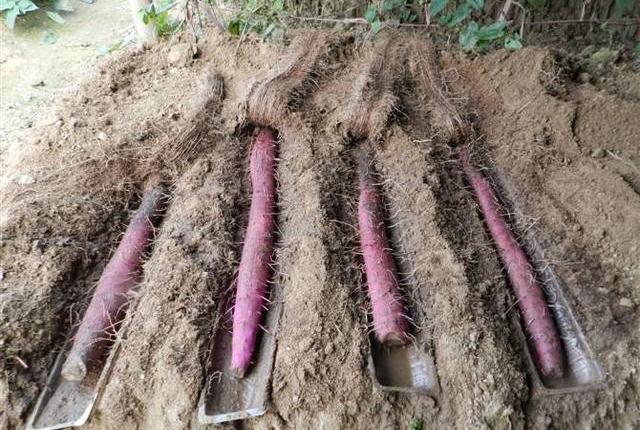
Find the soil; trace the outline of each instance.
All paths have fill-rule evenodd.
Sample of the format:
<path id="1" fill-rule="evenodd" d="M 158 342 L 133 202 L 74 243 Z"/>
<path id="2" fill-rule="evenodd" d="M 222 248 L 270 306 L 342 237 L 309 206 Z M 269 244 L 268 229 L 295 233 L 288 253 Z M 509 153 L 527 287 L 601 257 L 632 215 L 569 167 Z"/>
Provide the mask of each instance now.
<path id="1" fill-rule="evenodd" d="M 21 145 L 21 136 L 23 132 L 44 121 L 53 121 L 49 107 L 55 105 L 69 87 L 75 87 L 78 82 L 88 79 L 95 64 L 103 59 L 114 49 L 131 42 L 133 29 L 130 11 L 126 5 L 116 0 L 100 0 L 89 4 L 79 1 L 64 3 L 68 7 L 74 7 L 72 12 L 61 12 L 65 20 L 64 24 L 58 24 L 47 17 L 44 11 L 33 12 L 19 17 L 13 30 L 0 25 L 0 115 L 2 119 L 0 126 L 0 163 L 8 162 Z"/>
<path id="2" fill-rule="evenodd" d="M 284 298 L 267 415 L 242 422 L 242 429 L 407 427 L 421 421 L 424 428 L 634 428 L 640 425 L 639 327 L 640 159 L 640 105 L 637 75 L 624 65 L 617 67 L 615 85 L 578 84 L 549 51 L 533 47 L 511 54 L 501 51 L 476 59 L 446 52 L 429 53 L 433 71 L 447 82 L 447 98 L 472 125 L 472 133 L 454 134 L 442 120 L 441 98 L 430 99 L 410 75 L 419 60 L 410 48 L 424 45 L 425 35 L 406 34 L 363 43 L 359 38 L 323 34 L 302 36 L 289 47 L 248 38 L 241 43 L 214 30 L 196 44 L 186 39 L 156 46 L 144 52 L 121 52 L 58 104 L 54 119 L 32 127 L 18 158 L 7 167 L 2 185 L 0 279 L 0 428 L 22 428 L 58 350 L 81 316 L 100 273 L 134 209 L 150 173 L 159 171 L 172 188 L 171 203 L 154 241 L 113 371 L 87 428 L 199 428 L 194 413 L 206 376 L 205 366 L 220 297 L 233 286 L 251 191 L 247 176 L 252 112 L 276 112 L 278 117 L 259 118 L 279 130 L 277 244 L 274 279 Z M 468 142 L 509 179 L 518 202 L 563 284 L 570 304 L 608 381 L 602 390 L 543 397 L 532 390 L 527 362 L 512 315 L 517 312 L 498 258 L 456 160 L 457 146 Z M 394 93 L 389 116 L 366 111 L 376 167 L 387 202 L 393 251 L 403 274 L 403 287 L 416 312 L 416 328 L 435 361 L 441 392 L 435 397 L 376 390 L 367 368 L 368 352 L 366 307 L 360 296 L 361 271 L 356 227 L 358 142 L 349 136 L 353 115 L 363 115 L 357 92 Z M 398 56 L 406 67 L 362 79 L 382 52 Z M 286 67 L 306 55 L 305 68 Z M 259 91 L 269 84 L 287 91 Z M 223 82 L 223 94 L 210 90 Z"/>

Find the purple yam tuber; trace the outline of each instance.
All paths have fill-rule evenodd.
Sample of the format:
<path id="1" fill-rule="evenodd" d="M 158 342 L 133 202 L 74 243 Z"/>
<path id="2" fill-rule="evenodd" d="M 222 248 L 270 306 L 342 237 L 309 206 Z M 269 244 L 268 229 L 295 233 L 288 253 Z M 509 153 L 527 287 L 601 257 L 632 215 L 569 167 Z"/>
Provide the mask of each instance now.
<path id="1" fill-rule="evenodd" d="M 233 315 L 231 373 L 238 378 L 243 378 L 251 362 L 255 346 L 270 275 L 270 264 L 273 250 L 274 218 L 276 195 L 276 151 L 274 134 L 269 128 L 261 128 L 255 138 L 250 157 L 250 172 L 252 191 L 249 219 L 239 266 Z"/>
<path id="2" fill-rule="evenodd" d="M 464 172 L 473 189 L 489 231 L 506 269 L 524 324 L 525 331 L 530 339 L 533 351 L 534 360 L 539 370 L 544 377 L 558 378 L 562 377 L 564 370 L 564 357 L 561 340 L 543 291 L 536 281 L 533 269 L 525 253 L 508 227 L 504 218 L 500 213 L 498 200 L 491 186 L 487 180 L 470 162 L 468 149 L 464 148 L 460 151 L 460 158 Z"/>
<path id="3" fill-rule="evenodd" d="M 369 170 L 368 156 L 360 160 L 358 219 L 361 247 L 365 269 L 368 294 L 371 302 L 373 326 L 376 337 L 383 345 L 392 346 L 405 344 L 408 340 L 408 322 L 403 308 L 401 295 L 399 289 L 395 264 L 386 235 L 384 217 L 385 210 L 381 195 L 376 188 Z"/>
<path id="4" fill-rule="evenodd" d="M 71 381 L 79 381 L 85 378 L 91 364 L 102 360 L 110 344 L 110 334 L 124 317 L 130 298 L 130 292 L 140 280 L 144 253 L 153 235 L 154 224 L 163 208 L 165 201 L 164 188 L 158 185 L 150 185 L 145 191 L 142 201 L 115 252 L 102 273 L 93 296 L 75 335 L 71 348 L 60 372 L 64 378 Z"/>

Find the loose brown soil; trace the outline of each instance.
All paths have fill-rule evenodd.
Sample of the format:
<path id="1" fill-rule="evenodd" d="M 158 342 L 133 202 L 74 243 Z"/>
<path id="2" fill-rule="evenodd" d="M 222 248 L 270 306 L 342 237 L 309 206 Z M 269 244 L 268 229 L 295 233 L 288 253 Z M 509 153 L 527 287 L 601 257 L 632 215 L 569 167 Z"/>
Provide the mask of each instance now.
<path id="1" fill-rule="evenodd" d="M 36 126 L 18 163 L 8 167 L 2 187 L 2 242 L 0 258 L 0 428 L 22 428 L 61 343 L 80 319 L 94 285 L 138 200 L 148 175 L 160 171 L 171 185 L 172 201 L 156 238 L 113 372 L 88 428 L 199 428 L 194 413 L 204 381 L 209 341 L 217 319 L 217 300 L 233 285 L 250 196 L 247 169 L 252 113 L 260 112 L 259 122 L 276 126 L 279 136 L 278 193 L 278 244 L 273 263 L 284 300 L 267 415 L 244 422 L 242 428 L 407 428 L 414 418 L 429 428 L 633 428 L 640 425 L 640 314 L 640 261 L 637 257 L 640 240 L 640 105 L 636 78 L 621 78 L 617 87 L 572 83 L 549 51 L 529 48 L 515 54 L 500 52 L 476 59 L 429 50 L 424 35 L 403 34 L 362 44 L 357 38 L 323 34 L 294 41 L 291 48 L 248 39 L 242 42 L 214 32 L 199 42 L 196 58 L 169 64 L 169 50 L 190 49 L 188 43 L 158 46 L 141 54 L 123 53 L 61 102 L 55 122 Z M 456 146 L 472 135 L 474 147 L 510 180 L 519 203 L 566 289 L 565 293 L 608 380 L 600 391 L 544 397 L 532 395 L 525 356 L 512 317 L 516 310 L 497 257 L 456 160 Z M 360 263 L 356 230 L 357 171 L 352 133 L 353 115 L 367 115 L 356 135 L 376 138 L 373 154 L 388 206 L 392 243 L 424 348 L 434 356 L 441 390 L 437 398 L 377 391 L 366 368 L 368 353 L 366 313 L 360 294 Z M 424 60 L 432 72 L 422 84 L 414 71 Z M 382 54 L 401 64 L 380 64 Z M 448 123 L 453 108 L 462 116 Z M 368 102 L 381 106 L 375 112 L 365 107 Z M 299 57 L 304 67 L 289 67 Z M 270 81 L 278 90 L 263 89 Z"/>

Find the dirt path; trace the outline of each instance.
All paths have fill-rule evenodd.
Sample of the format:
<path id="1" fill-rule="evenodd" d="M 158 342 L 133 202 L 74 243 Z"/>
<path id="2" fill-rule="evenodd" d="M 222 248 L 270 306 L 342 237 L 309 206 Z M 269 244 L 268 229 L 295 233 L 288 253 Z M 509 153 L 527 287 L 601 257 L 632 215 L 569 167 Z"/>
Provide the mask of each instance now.
<path id="1" fill-rule="evenodd" d="M 78 0 L 71 3 L 75 10 L 63 14 L 66 22 L 62 25 L 53 22 L 43 14 L 29 15 L 23 19 L 19 18 L 13 31 L 0 24 L 0 118 L 0 163 L 6 162 L 20 145 L 23 132 L 41 122 L 53 122 L 57 121 L 50 107 L 65 95 L 69 96 L 69 88 L 92 75 L 93 66 L 97 61 L 109 56 L 109 51 L 125 40 L 132 31 L 130 12 L 126 3 L 118 0 L 98 0 L 91 5 Z"/>
<path id="2" fill-rule="evenodd" d="M 289 48 L 249 38 L 238 47 L 237 40 L 213 32 L 199 43 L 198 57 L 177 65 L 169 61 L 171 46 L 162 44 L 149 51 L 114 59 L 102 68 L 100 78 L 86 83 L 58 107 L 59 122 L 33 128 L 3 189 L 0 303 L 0 402 L 6 406 L 0 426 L 21 426 L 45 380 L 58 346 L 76 323 L 151 170 L 161 172 L 172 187 L 172 201 L 155 240 L 122 349 L 89 428 L 195 428 L 195 408 L 205 380 L 205 364 L 220 297 L 232 284 L 241 246 L 250 191 L 246 173 L 251 131 L 246 116 L 258 111 L 279 133 L 277 243 L 274 280 L 282 290 L 283 306 L 267 415 L 244 422 L 243 428 L 385 428 L 407 428 L 412 420 L 421 420 L 426 428 L 588 428 L 635 428 L 640 422 L 639 387 L 640 265 L 638 261 L 640 154 L 639 100 L 569 80 L 548 50 L 529 48 L 512 55 L 502 52 L 474 59 L 445 52 L 424 51 L 448 85 L 448 97 L 475 129 L 473 147 L 510 181 L 515 201 L 526 215 L 523 231 L 533 230 L 546 253 L 536 267 L 551 265 L 564 283 L 567 298 L 608 381 L 599 391 L 542 397 L 531 389 L 531 369 L 517 331 L 516 307 L 497 256 L 456 159 L 460 138 L 452 138 L 441 99 L 426 97 L 408 72 L 416 64 L 416 47 L 425 47 L 423 35 L 386 40 L 384 36 L 357 48 L 353 40 L 317 35 L 303 39 L 316 43 L 305 58 L 321 54 L 309 67 L 287 69 L 280 60 Z M 356 224 L 357 187 L 356 144 L 348 129 L 358 88 L 389 96 L 393 109 L 380 102 L 366 125 L 375 131 L 374 162 L 388 204 L 393 251 L 402 271 L 407 298 L 417 310 L 414 330 L 422 348 L 434 357 L 441 393 L 436 397 L 387 393 L 375 388 L 366 366 L 368 355 L 366 305 L 360 298 L 361 279 Z M 363 86 L 363 70 L 374 70 L 372 58 L 398 55 L 404 63 L 400 74 L 379 73 L 385 81 Z M 212 72 L 223 78 L 225 98 L 210 106 L 203 98 Z M 184 136 L 198 136 L 193 151 L 170 162 Z M 311 70 L 313 79 L 298 86 L 295 80 Z M 626 124 L 611 120 L 612 109 Z M 19 183 L 25 173 L 33 182 Z"/>

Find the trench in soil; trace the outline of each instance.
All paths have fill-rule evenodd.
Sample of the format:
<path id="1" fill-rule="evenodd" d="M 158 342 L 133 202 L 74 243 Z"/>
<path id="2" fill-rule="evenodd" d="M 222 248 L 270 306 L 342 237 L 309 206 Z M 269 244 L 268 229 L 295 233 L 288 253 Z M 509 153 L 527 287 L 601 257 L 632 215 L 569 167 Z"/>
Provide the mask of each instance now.
<path id="1" fill-rule="evenodd" d="M 384 189 L 387 179 L 374 170 L 373 177 L 374 185 L 381 197 L 383 205 L 384 228 L 396 270 L 398 286 L 402 301 L 403 312 L 409 321 L 408 333 L 411 339 L 407 345 L 395 347 L 387 347 L 379 342 L 373 330 L 373 321 L 363 258 L 358 237 L 356 236 L 357 251 L 353 255 L 354 260 L 360 268 L 360 276 L 356 289 L 358 293 L 358 301 L 361 305 L 366 316 L 369 345 L 370 364 L 373 368 L 371 377 L 376 379 L 381 388 L 411 392 L 428 392 L 433 396 L 437 391 L 437 379 L 432 356 L 433 349 L 431 332 L 432 322 L 430 309 L 421 293 L 421 289 L 415 277 L 415 268 L 403 247 L 401 230 L 403 223 L 400 213 L 403 209 L 392 202 Z M 356 208 L 350 205 L 347 217 L 340 222 L 351 224 L 357 231 L 358 227 L 357 209 L 358 185 L 356 173 L 351 173 L 345 182 L 351 187 L 351 198 L 356 200 Z M 368 144 L 363 141 L 350 143 L 351 151 L 357 153 L 362 150 L 356 146 Z M 349 163 L 352 172 L 356 172 L 359 168 L 356 160 L 352 158 Z M 372 157 L 371 161 L 372 165 L 381 164 Z"/>
<path id="2" fill-rule="evenodd" d="M 74 291 L 83 297 L 84 304 L 75 311 L 75 315 L 69 313 L 68 318 L 59 329 L 58 334 L 65 336 L 57 341 L 58 348 L 51 349 L 56 352 L 60 351 L 49 376 L 45 389 L 48 393 L 37 416 L 34 415 L 36 427 L 43 425 L 51 425 L 57 422 L 71 422 L 80 417 L 79 412 L 85 412 L 83 408 L 87 406 L 94 394 L 94 390 L 99 389 L 98 384 L 103 384 L 108 378 L 109 369 L 104 366 L 116 358 L 115 349 L 117 339 L 121 339 L 125 333 L 127 315 L 135 312 L 136 298 L 141 293 L 137 285 L 128 293 L 129 301 L 127 308 L 120 320 L 114 321 L 112 326 L 102 334 L 101 340 L 108 341 L 101 358 L 87 363 L 87 375 L 80 381 L 67 381 L 59 374 L 73 341 L 73 337 L 91 299 L 103 270 L 113 255 L 113 250 L 118 244 L 142 200 L 141 194 L 129 199 L 122 211 L 113 211 L 108 217 L 121 220 L 106 234 L 107 238 L 97 242 L 104 243 L 111 243 L 115 245 L 101 247 L 101 256 L 90 265 L 71 272 L 71 278 L 66 284 L 66 292 Z M 142 255 L 143 263 L 153 251 L 153 237 Z M 162 225 L 162 212 L 154 223 L 154 234 Z M 140 279 L 144 278 L 144 272 L 141 268 Z M 49 390 L 55 388 L 53 392 Z"/>
<path id="3" fill-rule="evenodd" d="M 282 299 L 282 292 L 276 276 L 278 263 L 276 257 L 281 239 L 279 227 L 280 187 L 276 184 L 276 204 L 274 216 L 273 237 L 274 250 L 272 254 L 271 271 L 258 334 L 256 339 L 252 362 L 245 376 L 241 380 L 229 375 L 231 355 L 232 324 L 236 289 L 235 285 L 240 259 L 235 264 L 233 278 L 222 280 L 230 286 L 216 293 L 214 299 L 218 304 L 217 314 L 212 321 L 211 345 L 206 367 L 205 391 L 203 395 L 199 419 L 223 419 L 227 422 L 231 417 L 240 418 L 248 417 L 242 412 L 249 411 L 253 414 L 261 414 L 262 406 L 268 397 L 273 357 L 276 346 L 277 327 Z M 238 229 L 229 233 L 235 235 L 236 245 L 235 254 L 241 257 L 244 238 L 248 225 L 249 204 L 251 196 L 250 186 L 247 175 L 243 175 L 241 191 L 246 204 L 238 206 Z M 251 127 L 244 130 L 239 137 L 245 152 L 243 159 L 248 160 L 252 148 Z M 248 173 L 250 168 L 246 162 L 242 170 Z M 276 161 L 280 157 L 278 147 L 276 152 Z M 277 181 L 278 163 L 276 162 L 276 183 Z M 276 142 L 277 148 L 279 139 L 276 131 Z"/>

